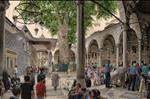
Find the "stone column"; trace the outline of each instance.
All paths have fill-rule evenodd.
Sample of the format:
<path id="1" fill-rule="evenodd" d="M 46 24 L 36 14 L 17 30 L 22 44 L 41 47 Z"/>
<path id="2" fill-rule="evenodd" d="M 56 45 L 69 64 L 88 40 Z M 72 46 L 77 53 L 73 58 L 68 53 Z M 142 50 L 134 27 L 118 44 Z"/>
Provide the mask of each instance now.
<path id="1" fill-rule="evenodd" d="M 89 55 L 87 51 L 87 65 L 88 67 L 89 59 Z"/>
<path id="2" fill-rule="evenodd" d="M 51 73 L 52 71 L 52 60 L 51 51 L 50 50 L 46 51 L 48 52 L 48 67 L 50 70 Z"/>
<path id="3" fill-rule="evenodd" d="M 31 56 L 31 52 L 29 50 L 28 55 L 27 59 L 28 57 L 27 61 L 28 59 L 28 66 L 31 66 L 31 62 L 32 58 Z"/>
<path id="4" fill-rule="evenodd" d="M 94 54 L 93 61 L 93 65 L 95 65 L 96 59 L 96 55 L 94 51 L 93 56 Z"/>
<path id="5" fill-rule="evenodd" d="M 49 50 L 47 50 L 48 54 L 48 67 L 49 67 L 51 63 L 50 54 L 51 51 Z"/>
<path id="6" fill-rule="evenodd" d="M 141 65 L 141 39 L 139 39 L 138 42 L 138 49 L 139 55 L 138 53 L 139 58 L 138 56 L 139 65 Z"/>
<path id="7" fill-rule="evenodd" d="M 85 64 L 85 37 L 84 22 L 84 1 L 82 0 L 76 0 L 77 8 L 77 81 L 83 86 L 81 87 L 86 87 L 85 84 L 84 68 Z"/>
<path id="8" fill-rule="evenodd" d="M 96 59 L 97 61 L 98 59 L 97 53 L 95 53 L 95 54 L 95 63 L 97 63 Z"/>
<path id="9" fill-rule="evenodd" d="M 127 31 L 126 33 L 127 29 L 127 24 L 125 22 L 123 25 L 123 67 L 126 67 L 127 65 L 127 64 L 126 61 L 127 63 L 126 57 L 127 59 Z"/>
<path id="10" fill-rule="evenodd" d="M 116 66 L 119 67 L 119 44 L 117 44 L 116 47 Z"/>
<path id="11" fill-rule="evenodd" d="M 93 51 L 93 66 L 95 63 L 95 53 Z"/>
<path id="12" fill-rule="evenodd" d="M 7 9 L 9 4 L 7 0 L 1 0 L 0 3 L 0 74 L 1 74 L 5 66 L 5 26 L 4 28 L 5 24 L 5 17 L 6 9 Z"/>
<path id="13" fill-rule="evenodd" d="M 99 51 L 98 59 L 100 61 L 98 62 L 100 67 L 102 66 L 102 47 Z"/>
<path id="14" fill-rule="evenodd" d="M 89 62 L 88 60 L 90 66 L 91 64 L 91 53 L 89 53 Z"/>
<path id="15" fill-rule="evenodd" d="M 42 52 L 40 52 L 40 66 L 42 66 Z"/>

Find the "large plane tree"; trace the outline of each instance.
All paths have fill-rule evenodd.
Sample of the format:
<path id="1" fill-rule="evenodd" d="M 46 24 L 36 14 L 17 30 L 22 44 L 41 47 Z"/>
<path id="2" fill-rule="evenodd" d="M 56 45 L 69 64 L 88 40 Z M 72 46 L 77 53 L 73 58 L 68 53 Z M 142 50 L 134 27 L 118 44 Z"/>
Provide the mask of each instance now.
<path id="1" fill-rule="evenodd" d="M 25 21 L 31 21 L 42 22 L 44 27 L 45 27 L 49 30 L 52 35 L 58 35 L 59 52 L 60 58 L 59 56 L 60 63 L 63 63 L 68 64 L 69 62 L 70 53 L 69 55 L 70 49 L 72 44 L 76 43 L 76 14 L 77 14 L 75 1 L 73 0 L 74 1 L 61 0 L 57 1 L 51 0 L 53 1 L 47 0 L 29 0 L 22 0 L 21 3 L 27 3 L 24 5 L 19 8 L 24 10 L 21 13 L 22 17 L 24 20 Z M 92 15 L 96 15 L 98 19 L 99 18 L 107 18 L 111 16 L 108 12 L 105 11 L 102 7 L 98 6 L 92 2 L 87 0 L 84 5 L 85 12 L 85 16 L 84 18 L 85 22 L 85 26 L 86 28 L 92 25 Z M 116 11 L 117 5 L 115 1 L 111 0 L 99 0 L 98 2 L 108 9 L 110 11 L 113 13 L 117 12 Z M 36 11 L 40 12 L 40 14 L 35 16 L 35 14 L 34 14 Z M 37 9 L 38 7 L 38 11 Z M 33 10 L 33 14 L 32 13 Z"/>

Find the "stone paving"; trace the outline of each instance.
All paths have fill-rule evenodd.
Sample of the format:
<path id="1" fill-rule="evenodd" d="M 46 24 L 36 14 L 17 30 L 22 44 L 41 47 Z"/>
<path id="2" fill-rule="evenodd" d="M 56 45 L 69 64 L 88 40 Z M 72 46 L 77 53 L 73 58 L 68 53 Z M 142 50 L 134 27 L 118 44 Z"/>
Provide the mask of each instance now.
<path id="1" fill-rule="evenodd" d="M 100 92 L 101 91 L 103 96 L 107 97 L 107 99 L 147 99 L 145 98 L 141 98 L 138 94 L 138 92 L 134 92 L 126 90 L 127 89 L 118 88 L 114 88 L 108 89 L 104 88 L 100 88 Z"/>
<path id="2" fill-rule="evenodd" d="M 63 88 L 67 86 L 67 87 L 71 85 L 70 83 L 72 83 L 75 76 L 76 75 L 72 75 L 62 74 L 61 75 L 60 83 L 61 83 L 57 91 L 54 91 L 51 85 L 51 80 L 48 78 L 46 82 L 47 90 L 47 95 L 46 99 L 67 99 L 67 97 L 68 91 L 64 90 Z M 102 95 L 105 97 L 107 98 L 105 99 L 147 99 L 145 98 L 140 98 L 138 94 L 138 92 L 134 92 L 126 90 L 127 89 L 117 88 L 113 88 L 109 89 L 105 88 L 105 86 L 103 85 L 101 86 L 94 86 L 91 88 L 89 89 L 91 89 L 95 88 L 100 90 Z M 1 98 L 0 99 L 9 99 L 10 95 L 11 97 L 11 92 L 10 91 L 6 93 L 8 94 L 6 94 Z"/>

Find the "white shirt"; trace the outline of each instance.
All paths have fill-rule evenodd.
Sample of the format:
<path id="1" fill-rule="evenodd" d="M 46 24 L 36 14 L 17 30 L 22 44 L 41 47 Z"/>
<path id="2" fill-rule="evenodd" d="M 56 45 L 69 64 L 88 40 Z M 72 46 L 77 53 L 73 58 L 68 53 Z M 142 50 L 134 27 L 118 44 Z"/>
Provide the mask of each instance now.
<path id="1" fill-rule="evenodd" d="M 18 70 L 17 67 L 14 68 L 16 74 L 17 72 L 18 74 Z"/>

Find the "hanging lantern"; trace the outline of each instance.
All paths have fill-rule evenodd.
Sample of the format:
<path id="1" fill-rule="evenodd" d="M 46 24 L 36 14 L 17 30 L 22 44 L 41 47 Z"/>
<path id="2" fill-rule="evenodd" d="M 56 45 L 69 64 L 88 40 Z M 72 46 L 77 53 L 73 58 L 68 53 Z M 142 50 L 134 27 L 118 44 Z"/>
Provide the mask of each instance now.
<path id="1" fill-rule="evenodd" d="M 43 21 L 39 22 L 41 29 L 43 32 L 43 27 L 44 23 L 42 22 Z"/>
<path id="2" fill-rule="evenodd" d="M 39 29 L 37 28 L 34 29 L 37 36 Z"/>
<path id="3" fill-rule="evenodd" d="M 17 21 L 17 16 L 13 16 L 13 22 L 15 26 Z"/>

